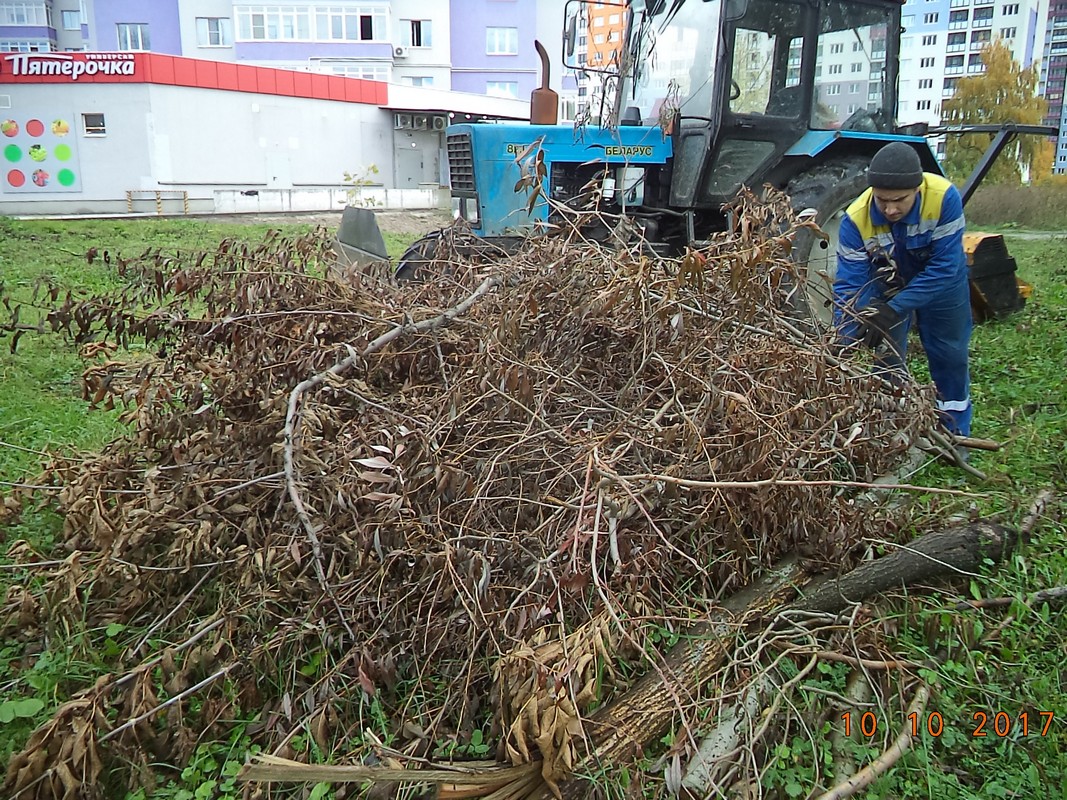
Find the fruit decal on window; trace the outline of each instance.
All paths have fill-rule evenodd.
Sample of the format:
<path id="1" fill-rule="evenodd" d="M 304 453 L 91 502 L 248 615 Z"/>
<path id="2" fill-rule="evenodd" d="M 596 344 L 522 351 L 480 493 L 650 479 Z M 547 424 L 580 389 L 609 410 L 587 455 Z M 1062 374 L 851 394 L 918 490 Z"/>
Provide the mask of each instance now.
<path id="1" fill-rule="evenodd" d="M 75 116 L 60 109 L 38 108 L 13 114 L 13 110 L 5 110 L 6 117 L 0 115 L 0 164 L 4 165 L 0 173 L 0 196 L 19 194 L 49 194 L 59 192 L 83 192 L 77 148 L 80 144 Z"/>

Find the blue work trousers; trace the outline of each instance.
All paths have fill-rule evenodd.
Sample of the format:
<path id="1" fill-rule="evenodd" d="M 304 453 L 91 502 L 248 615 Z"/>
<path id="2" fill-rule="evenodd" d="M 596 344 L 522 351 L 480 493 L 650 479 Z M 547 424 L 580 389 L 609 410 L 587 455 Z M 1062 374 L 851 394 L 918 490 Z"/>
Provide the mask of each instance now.
<path id="1" fill-rule="evenodd" d="M 927 357 L 930 372 L 937 391 L 937 408 L 943 423 L 950 432 L 964 436 L 970 436 L 972 413 L 969 391 L 969 344 L 973 326 L 970 300 L 969 285 L 963 280 L 959 285 L 948 289 L 933 300 L 915 311 L 918 332 Z M 910 314 L 894 331 L 891 339 L 894 352 L 882 356 L 880 362 L 887 368 L 904 369 L 908 334 L 912 318 Z"/>

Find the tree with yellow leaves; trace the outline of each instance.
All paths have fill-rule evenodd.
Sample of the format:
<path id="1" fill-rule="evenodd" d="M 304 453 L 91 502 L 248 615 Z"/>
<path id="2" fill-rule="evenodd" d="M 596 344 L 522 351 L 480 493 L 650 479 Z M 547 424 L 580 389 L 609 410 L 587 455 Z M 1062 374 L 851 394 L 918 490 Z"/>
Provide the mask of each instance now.
<path id="1" fill-rule="evenodd" d="M 982 49 L 981 58 L 985 68 L 984 74 L 962 78 L 958 81 L 954 95 L 942 104 L 942 125 L 995 124 L 1010 122 L 1021 124 L 1040 124 L 1047 111 L 1047 102 L 1036 94 L 1038 76 L 1037 65 L 1024 70 L 1013 57 L 1010 49 L 999 39 Z M 1025 171 L 1033 181 L 1051 173 L 1053 149 L 1051 143 L 1044 137 L 1021 135 L 1002 152 L 985 179 L 986 183 L 1020 183 Z M 946 145 L 945 170 L 957 183 L 966 179 L 996 134 L 949 135 Z"/>

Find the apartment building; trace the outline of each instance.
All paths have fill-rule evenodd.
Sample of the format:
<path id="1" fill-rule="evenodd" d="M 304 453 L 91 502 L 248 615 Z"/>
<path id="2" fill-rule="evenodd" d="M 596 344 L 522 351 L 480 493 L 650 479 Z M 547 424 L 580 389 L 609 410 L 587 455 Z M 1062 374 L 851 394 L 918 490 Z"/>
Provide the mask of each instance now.
<path id="1" fill-rule="evenodd" d="M 1040 88 L 1048 103 L 1048 113 L 1044 123 L 1059 127 L 1059 134 L 1055 145 L 1053 169 L 1056 174 L 1067 174 L 1067 106 L 1064 102 L 1065 86 L 1067 82 L 1067 3 L 1062 0 L 1049 0 L 1045 18 L 1045 31 L 1043 39 L 1043 56 L 1040 75 Z"/>
<path id="2" fill-rule="evenodd" d="M 907 0 L 902 11 L 902 26 L 898 118 L 903 123 L 924 122 L 934 127 L 941 122 L 941 102 L 953 96 L 960 77 L 979 75 L 984 71 L 980 50 L 997 38 L 1009 46 L 1016 60 L 1025 67 L 1030 67 L 1041 54 L 1037 48 L 1040 31 L 1038 0 Z M 932 142 L 939 155 L 943 155 L 945 143 L 943 138 Z"/>

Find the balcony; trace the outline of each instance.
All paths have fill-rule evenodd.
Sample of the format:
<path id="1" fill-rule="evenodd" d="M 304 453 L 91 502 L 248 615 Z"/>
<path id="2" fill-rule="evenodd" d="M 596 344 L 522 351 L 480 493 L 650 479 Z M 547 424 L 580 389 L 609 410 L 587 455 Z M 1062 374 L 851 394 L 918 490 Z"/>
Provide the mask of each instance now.
<path id="1" fill-rule="evenodd" d="M 970 4 L 970 0 L 951 0 L 950 4 L 950 8 L 959 8 L 968 7 Z"/>
<path id="2" fill-rule="evenodd" d="M 961 21 L 951 22 L 947 25 L 949 30 L 960 30 L 967 29 L 969 25 L 969 21 L 965 20 Z"/>
<path id="3" fill-rule="evenodd" d="M 980 51 L 991 43 L 988 41 L 981 41 L 977 42 L 970 42 L 970 52 L 976 52 Z"/>
<path id="4" fill-rule="evenodd" d="M 944 69 L 944 76 L 958 76 L 964 74 L 964 66 L 952 67 L 948 67 L 947 65 Z"/>
<path id="5" fill-rule="evenodd" d="M 967 73 L 970 75 L 984 74 L 985 70 L 985 64 L 977 64 L 975 65 L 971 65 L 967 67 Z"/>
<path id="6" fill-rule="evenodd" d="M 965 43 L 947 45 L 946 52 L 951 53 L 955 53 L 964 52 L 966 49 L 966 43 Z"/>
<path id="7" fill-rule="evenodd" d="M 973 29 L 990 28 L 992 27 L 993 21 L 990 17 L 989 19 L 978 19 L 972 20 L 971 26 Z"/>

